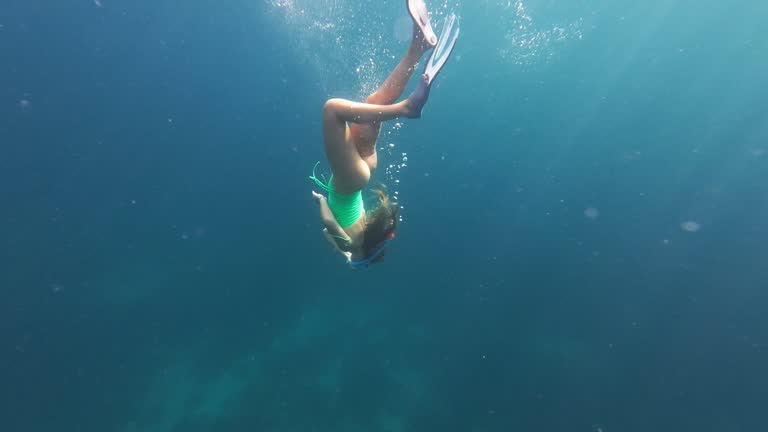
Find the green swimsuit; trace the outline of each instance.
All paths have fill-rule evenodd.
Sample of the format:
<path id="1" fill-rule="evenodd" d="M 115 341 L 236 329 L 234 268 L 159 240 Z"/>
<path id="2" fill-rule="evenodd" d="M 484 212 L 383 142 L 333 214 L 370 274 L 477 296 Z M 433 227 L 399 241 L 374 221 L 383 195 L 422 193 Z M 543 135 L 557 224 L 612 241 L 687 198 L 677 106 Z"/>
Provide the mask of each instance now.
<path id="1" fill-rule="evenodd" d="M 315 174 L 315 170 L 319 162 L 316 162 L 311 178 L 317 185 L 328 193 L 328 205 L 336 220 L 343 229 L 355 223 L 363 213 L 364 209 L 362 194 L 361 190 L 351 194 L 346 195 L 337 193 L 333 188 L 332 177 L 326 182 L 317 178 Z"/>

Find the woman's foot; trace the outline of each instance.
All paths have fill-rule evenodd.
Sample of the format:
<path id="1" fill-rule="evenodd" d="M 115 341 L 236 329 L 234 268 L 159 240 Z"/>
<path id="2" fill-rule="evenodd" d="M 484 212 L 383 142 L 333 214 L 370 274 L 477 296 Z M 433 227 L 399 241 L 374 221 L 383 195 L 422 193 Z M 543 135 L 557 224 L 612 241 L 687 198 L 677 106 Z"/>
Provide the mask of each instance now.
<path id="1" fill-rule="evenodd" d="M 430 91 L 429 78 L 425 73 L 420 78 L 419 83 L 416 88 L 407 99 L 403 101 L 405 112 L 405 117 L 415 119 L 421 117 L 422 110 L 428 99 Z"/>
<path id="2" fill-rule="evenodd" d="M 426 52 L 432 49 L 436 46 L 436 42 L 432 43 L 427 41 L 420 27 L 415 24 L 413 26 L 413 32 L 411 44 L 410 49 L 418 53 L 420 57 Z"/>

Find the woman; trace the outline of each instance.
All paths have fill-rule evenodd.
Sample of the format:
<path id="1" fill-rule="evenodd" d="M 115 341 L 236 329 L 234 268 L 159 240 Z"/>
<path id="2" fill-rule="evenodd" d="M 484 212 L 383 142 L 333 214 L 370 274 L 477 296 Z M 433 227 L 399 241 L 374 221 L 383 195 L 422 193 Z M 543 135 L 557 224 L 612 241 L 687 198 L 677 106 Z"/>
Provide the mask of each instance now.
<path id="1" fill-rule="evenodd" d="M 322 110 L 325 151 L 333 174 L 328 182 L 323 182 L 313 174 L 310 178 L 329 194 L 327 198 L 313 190 L 313 197 L 319 205 L 321 218 L 325 227 L 323 232 L 328 241 L 345 257 L 352 268 L 364 267 L 382 260 L 385 254 L 387 242 L 393 238 L 397 226 L 398 208 L 382 191 L 375 191 L 379 198 L 379 205 L 370 215 L 366 215 L 361 194 L 377 165 L 376 141 L 383 121 L 404 117 L 409 118 L 419 118 L 423 107 L 428 98 L 431 84 L 450 55 L 458 35 L 458 25 L 454 31 L 455 15 L 447 17 L 439 42 L 431 27 L 428 14 L 424 0 L 406 0 L 407 8 L 414 22 L 412 41 L 404 57 L 382 85 L 362 103 L 339 99 L 328 100 Z M 418 86 L 407 99 L 396 103 L 423 54 L 429 50 L 433 51 Z"/>

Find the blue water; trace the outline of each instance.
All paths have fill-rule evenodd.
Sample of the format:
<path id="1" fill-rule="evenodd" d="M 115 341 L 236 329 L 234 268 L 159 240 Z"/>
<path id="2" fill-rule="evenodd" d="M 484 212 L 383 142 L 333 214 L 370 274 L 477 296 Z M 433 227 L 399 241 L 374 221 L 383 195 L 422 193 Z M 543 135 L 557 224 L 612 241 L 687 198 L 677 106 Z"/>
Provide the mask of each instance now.
<path id="1" fill-rule="evenodd" d="M 382 81 L 407 46 L 408 22 L 401 0 L 35 1 L 9 0 L 0 7 L 0 428 L 10 432 L 64 431 L 467 432 L 545 431 L 549 432 L 764 431 L 768 398 L 768 247 L 768 137 L 766 5 L 760 2 L 473 0 L 429 1 L 436 28 L 449 11 L 460 15 L 462 34 L 453 57 L 437 80 L 422 119 L 387 123 L 380 140 L 380 165 L 373 184 L 385 183 L 403 206 L 403 222 L 383 264 L 352 273 L 325 243 L 307 175 L 323 154 L 319 108 L 328 97 L 362 98 Z"/>

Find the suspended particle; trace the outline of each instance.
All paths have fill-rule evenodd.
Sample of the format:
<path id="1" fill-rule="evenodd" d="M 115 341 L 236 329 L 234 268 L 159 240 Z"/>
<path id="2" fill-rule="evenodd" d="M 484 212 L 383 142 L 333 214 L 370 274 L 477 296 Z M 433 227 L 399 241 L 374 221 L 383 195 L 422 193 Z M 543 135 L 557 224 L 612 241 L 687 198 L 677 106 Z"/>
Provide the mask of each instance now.
<path id="1" fill-rule="evenodd" d="M 700 230 L 701 228 L 701 224 L 697 222 L 693 221 L 687 221 L 680 224 L 681 229 L 687 232 L 696 232 Z"/>

